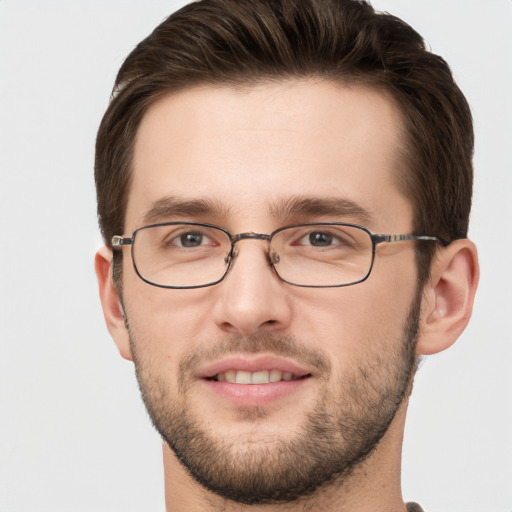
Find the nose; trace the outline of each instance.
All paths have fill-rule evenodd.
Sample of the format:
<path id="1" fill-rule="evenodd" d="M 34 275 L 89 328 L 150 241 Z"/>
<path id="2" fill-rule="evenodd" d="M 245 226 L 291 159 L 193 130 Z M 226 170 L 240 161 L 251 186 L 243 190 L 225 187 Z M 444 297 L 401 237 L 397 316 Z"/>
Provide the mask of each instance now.
<path id="1" fill-rule="evenodd" d="M 273 270 L 269 261 L 268 246 L 265 240 L 245 240 L 237 242 L 235 257 L 230 270 L 225 279 L 217 285 L 219 294 L 215 307 L 215 320 L 220 329 L 228 333 L 248 336 L 265 331 L 283 331 L 288 327 L 291 317 L 291 305 L 289 293 L 289 286 L 282 282 Z"/>

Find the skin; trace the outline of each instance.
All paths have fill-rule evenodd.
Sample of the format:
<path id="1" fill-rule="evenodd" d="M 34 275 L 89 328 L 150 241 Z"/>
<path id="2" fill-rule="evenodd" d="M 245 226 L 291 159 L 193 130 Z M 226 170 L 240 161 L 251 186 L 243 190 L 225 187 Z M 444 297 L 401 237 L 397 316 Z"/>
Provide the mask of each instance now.
<path id="1" fill-rule="evenodd" d="M 238 89 L 208 86 L 170 94 L 153 104 L 143 118 L 136 140 L 132 181 L 127 207 L 124 237 L 147 223 L 147 214 L 160 201 L 171 196 L 180 200 L 207 199 L 222 207 L 216 212 L 173 215 L 151 220 L 184 220 L 214 223 L 234 233 L 247 232 L 269 233 L 279 227 L 297 222 L 335 221 L 361 223 L 375 233 L 410 233 L 413 228 L 413 208 L 395 184 L 402 122 L 397 107 L 386 94 L 363 88 L 347 88 L 325 82 L 297 80 Z M 323 392 L 336 397 L 338 383 L 357 369 L 390 353 L 396 345 L 416 293 L 416 271 L 413 243 L 385 244 L 379 247 L 370 279 L 352 287 L 319 289 L 294 287 L 281 282 L 269 267 L 263 241 L 241 241 L 237 261 L 224 281 L 213 287 L 189 290 L 169 290 L 149 286 L 135 275 L 128 249 L 123 258 L 123 304 L 138 354 L 166 386 L 170 399 L 181 401 L 178 382 L 179 366 L 192 351 L 215 348 L 225 338 L 258 336 L 266 333 L 297 338 L 308 349 L 322 354 L 329 364 L 329 372 L 315 374 L 290 394 L 263 404 L 259 416 L 240 413 L 240 407 L 208 389 L 200 378 L 190 380 L 187 397 L 190 411 L 206 425 L 215 425 L 212 434 L 239 446 L 268 444 L 292 436 Z M 403 401 L 377 449 L 347 477 L 293 504 L 246 506 L 226 501 L 194 482 L 168 447 L 164 445 L 167 511 L 246 510 L 405 511 L 400 489 L 400 459 L 407 400 Z M 470 240 L 460 240 L 441 250 L 432 267 L 432 276 L 423 291 L 416 357 L 444 350 L 456 340 L 469 320 L 478 278 L 477 252 Z M 123 358 L 134 359 L 119 297 L 110 275 L 111 252 L 105 247 L 96 255 L 96 267 L 106 322 Z M 364 210 L 365 218 L 350 212 L 313 213 L 276 211 L 285 201 L 304 196 L 320 199 L 344 198 Z M 246 413 L 254 410 L 253 404 L 241 403 Z M 380 372 L 375 377 L 376 385 L 386 377 Z M 243 351 L 238 355 L 249 359 L 254 356 Z"/>

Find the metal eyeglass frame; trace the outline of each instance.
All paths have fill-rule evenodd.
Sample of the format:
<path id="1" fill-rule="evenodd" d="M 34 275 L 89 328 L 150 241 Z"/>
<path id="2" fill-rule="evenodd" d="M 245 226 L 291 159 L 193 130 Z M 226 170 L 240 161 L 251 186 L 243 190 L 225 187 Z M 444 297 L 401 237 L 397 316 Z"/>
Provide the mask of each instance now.
<path id="1" fill-rule="evenodd" d="M 282 278 L 273 264 L 277 261 L 269 254 L 269 264 L 279 279 L 288 284 L 295 286 L 311 288 L 329 288 L 351 286 L 365 281 L 371 274 L 375 258 L 376 246 L 382 243 L 393 243 L 405 241 L 433 241 L 439 243 L 444 247 L 448 246 L 450 242 L 435 236 L 404 234 L 377 234 L 362 226 L 356 224 L 328 222 L 306 223 L 289 225 L 279 228 L 268 234 L 264 234 L 252 232 L 246 232 L 233 235 L 226 229 L 213 224 L 192 222 L 166 222 L 147 225 L 134 230 L 131 237 L 124 237 L 116 234 L 112 237 L 111 241 L 113 249 L 119 249 L 125 246 L 131 245 L 131 253 L 133 266 L 136 273 L 141 280 L 153 286 L 170 289 L 192 289 L 213 286 L 223 281 L 231 269 L 236 258 L 236 245 L 239 241 L 250 239 L 267 241 L 269 245 L 274 236 L 284 230 L 291 228 L 314 226 L 342 226 L 360 229 L 368 234 L 372 242 L 372 250 L 371 261 L 368 271 L 364 277 L 354 282 L 334 285 L 303 285 L 291 282 Z M 137 267 L 134 256 L 134 245 L 136 236 L 139 231 L 151 228 L 171 225 L 189 225 L 216 229 L 226 234 L 231 242 L 231 248 L 225 259 L 227 265 L 226 270 L 220 279 L 207 284 L 188 286 L 181 286 L 163 285 L 150 281 L 142 276 Z"/>

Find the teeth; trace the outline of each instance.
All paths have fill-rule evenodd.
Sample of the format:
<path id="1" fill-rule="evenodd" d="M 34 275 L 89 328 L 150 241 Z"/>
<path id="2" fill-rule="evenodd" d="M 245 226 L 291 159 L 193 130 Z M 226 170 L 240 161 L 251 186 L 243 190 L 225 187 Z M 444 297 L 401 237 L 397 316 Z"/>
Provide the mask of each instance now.
<path id="1" fill-rule="evenodd" d="M 291 372 L 284 372 L 274 369 L 270 371 L 266 370 L 254 372 L 230 370 L 216 375 L 215 380 L 222 382 L 241 384 L 266 384 L 275 382 L 296 380 L 296 377 Z"/>
<path id="2" fill-rule="evenodd" d="M 271 370 L 269 374 L 269 381 L 272 382 L 277 382 L 281 380 L 282 376 L 282 372 L 278 370 Z"/>
<path id="3" fill-rule="evenodd" d="M 265 384 L 270 382 L 269 379 L 269 371 L 257 371 L 259 372 L 254 372 L 252 375 L 251 383 L 256 384 Z"/>
<path id="4" fill-rule="evenodd" d="M 251 384 L 251 373 L 246 371 L 238 371 L 236 374 L 236 383 L 239 384 Z"/>

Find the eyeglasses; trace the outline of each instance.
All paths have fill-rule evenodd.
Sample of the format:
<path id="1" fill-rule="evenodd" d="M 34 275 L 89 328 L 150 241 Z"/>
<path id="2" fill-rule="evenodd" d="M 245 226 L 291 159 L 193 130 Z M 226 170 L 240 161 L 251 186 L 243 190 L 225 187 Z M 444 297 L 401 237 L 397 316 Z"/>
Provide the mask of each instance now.
<path id="1" fill-rule="evenodd" d="M 225 228 L 209 224 L 186 222 L 169 222 L 144 226 L 134 231 L 131 238 L 114 236 L 111 243 L 115 249 L 130 245 L 134 268 L 139 277 L 148 284 L 164 288 L 188 289 L 212 286 L 222 281 L 231 269 L 238 253 L 238 243 L 243 240 L 262 240 L 267 242 L 268 263 L 281 280 L 292 285 L 304 287 L 339 287 L 357 284 L 367 279 L 373 266 L 376 246 L 382 243 L 392 243 L 406 241 L 433 241 L 447 247 L 447 242 L 438 237 L 403 234 L 375 234 L 361 226 L 342 223 L 313 223 L 292 225 L 280 228 L 269 234 L 251 233 L 230 234 Z"/>

